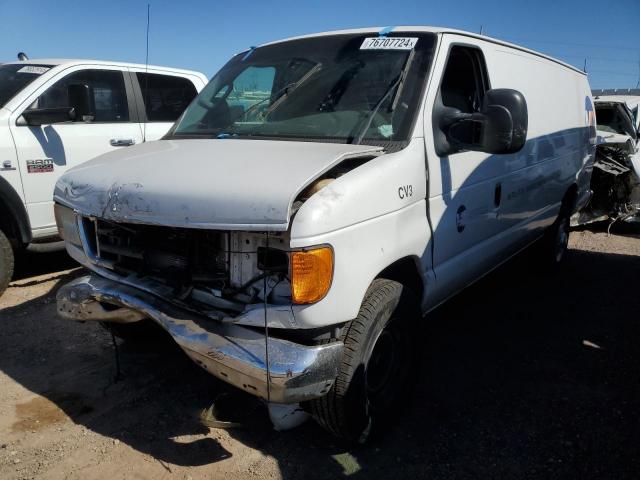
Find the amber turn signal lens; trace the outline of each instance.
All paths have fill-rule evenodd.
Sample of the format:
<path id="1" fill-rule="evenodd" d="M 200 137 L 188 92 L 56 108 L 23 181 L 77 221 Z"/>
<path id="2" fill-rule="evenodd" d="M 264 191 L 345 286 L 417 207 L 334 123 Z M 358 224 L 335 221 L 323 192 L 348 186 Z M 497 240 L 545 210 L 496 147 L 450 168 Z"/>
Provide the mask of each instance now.
<path id="1" fill-rule="evenodd" d="M 291 281 L 292 301 L 296 304 L 308 304 L 316 302 L 320 300 L 325 296 L 329 289 L 332 281 L 333 269 L 333 251 L 327 247 L 320 248 L 304 251 L 294 251 L 291 255 Z"/>

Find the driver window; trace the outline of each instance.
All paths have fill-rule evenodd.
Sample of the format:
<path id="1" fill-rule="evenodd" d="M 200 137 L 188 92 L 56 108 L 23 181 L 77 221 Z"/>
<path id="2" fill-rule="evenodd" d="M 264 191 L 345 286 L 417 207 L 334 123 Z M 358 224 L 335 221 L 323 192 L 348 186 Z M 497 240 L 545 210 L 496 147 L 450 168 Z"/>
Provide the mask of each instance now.
<path id="1" fill-rule="evenodd" d="M 455 46 L 451 48 L 441 87 L 441 96 L 442 102 L 445 106 L 454 108 L 464 113 L 474 113 L 480 110 L 483 96 L 488 89 L 488 84 L 485 64 L 480 50 L 472 47 Z"/>
<path id="2" fill-rule="evenodd" d="M 129 112 L 123 76 L 121 71 L 107 70 L 81 70 L 73 73 L 61 79 L 45 91 L 30 108 L 62 108 L 69 107 L 68 87 L 73 84 L 85 84 L 92 88 L 95 102 L 95 118 L 92 123 L 119 122 L 129 122 Z"/>

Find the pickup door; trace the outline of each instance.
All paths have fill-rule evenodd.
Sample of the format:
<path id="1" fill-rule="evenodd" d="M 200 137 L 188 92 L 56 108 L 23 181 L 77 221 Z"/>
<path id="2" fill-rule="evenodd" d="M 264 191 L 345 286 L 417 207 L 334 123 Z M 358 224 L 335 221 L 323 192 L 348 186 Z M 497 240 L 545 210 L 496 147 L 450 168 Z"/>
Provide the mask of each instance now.
<path id="1" fill-rule="evenodd" d="M 153 70 L 146 70 L 130 68 L 133 87 L 138 99 L 138 109 L 143 130 L 143 135 L 146 140 L 156 140 L 164 136 L 191 101 L 197 94 L 195 83 L 198 86 L 198 90 L 205 86 L 201 79 L 196 77 L 188 78 L 167 73 L 159 73 Z"/>

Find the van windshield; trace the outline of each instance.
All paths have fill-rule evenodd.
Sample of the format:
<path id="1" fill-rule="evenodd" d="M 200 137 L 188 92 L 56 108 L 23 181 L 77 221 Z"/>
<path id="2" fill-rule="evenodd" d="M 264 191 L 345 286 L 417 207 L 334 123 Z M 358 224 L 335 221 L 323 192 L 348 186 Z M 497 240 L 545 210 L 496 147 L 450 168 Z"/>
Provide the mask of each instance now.
<path id="1" fill-rule="evenodd" d="M 52 65 L 16 64 L 0 65 L 0 107 L 5 106 L 8 101 L 29 84 L 52 67 Z"/>
<path id="2" fill-rule="evenodd" d="M 219 71 L 186 110 L 166 138 L 249 138 L 321 141 L 341 143 L 389 144 L 408 140 L 432 57 L 435 35 L 428 33 L 403 32 L 379 38 L 377 33 L 329 35 L 281 42 L 246 51 L 235 56 Z"/>

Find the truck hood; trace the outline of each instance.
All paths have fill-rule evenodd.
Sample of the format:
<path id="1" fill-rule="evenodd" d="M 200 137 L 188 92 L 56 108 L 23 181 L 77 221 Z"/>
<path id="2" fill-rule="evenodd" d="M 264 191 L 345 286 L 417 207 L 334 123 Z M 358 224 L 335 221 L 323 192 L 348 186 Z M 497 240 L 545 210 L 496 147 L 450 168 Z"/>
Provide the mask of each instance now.
<path id="1" fill-rule="evenodd" d="M 186 139 L 155 141 L 107 153 L 70 170 L 58 180 L 54 193 L 54 200 L 83 214 L 120 222 L 140 223 L 179 227 L 242 230 L 259 230 L 282 231 L 288 228 L 293 200 L 306 186 L 325 172 L 345 159 L 366 155 L 380 155 L 382 148 L 359 145 L 301 142 L 227 139 Z"/>

